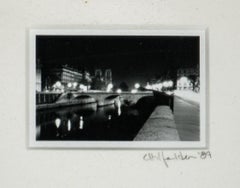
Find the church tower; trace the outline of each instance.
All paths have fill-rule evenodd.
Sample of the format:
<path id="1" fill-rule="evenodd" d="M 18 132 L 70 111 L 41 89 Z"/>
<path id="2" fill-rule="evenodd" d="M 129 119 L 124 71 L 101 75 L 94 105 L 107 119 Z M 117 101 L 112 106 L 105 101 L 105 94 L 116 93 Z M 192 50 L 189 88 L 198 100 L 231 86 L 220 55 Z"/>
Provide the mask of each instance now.
<path id="1" fill-rule="evenodd" d="M 105 72 L 104 78 L 106 86 L 107 85 L 110 83 L 112 83 L 112 73 L 111 69 L 106 69 Z"/>

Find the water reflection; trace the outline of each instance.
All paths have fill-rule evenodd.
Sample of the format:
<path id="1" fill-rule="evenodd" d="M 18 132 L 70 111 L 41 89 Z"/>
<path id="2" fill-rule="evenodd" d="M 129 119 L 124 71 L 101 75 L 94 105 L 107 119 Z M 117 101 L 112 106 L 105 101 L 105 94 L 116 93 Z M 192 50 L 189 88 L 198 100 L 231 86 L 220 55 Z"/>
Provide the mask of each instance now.
<path id="1" fill-rule="evenodd" d="M 37 117 L 36 136 L 36 140 L 132 140 L 139 130 L 145 121 L 144 116 L 136 115 L 132 115 L 134 111 L 139 111 L 135 108 L 127 107 L 122 108 L 120 100 L 114 104 L 99 108 L 98 109 L 96 104 L 85 105 L 83 106 L 74 106 L 57 109 L 45 110 L 37 111 Z"/>
<path id="2" fill-rule="evenodd" d="M 68 119 L 67 126 L 68 131 L 72 130 L 71 129 L 71 121 L 69 120 Z"/>
<path id="3" fill-rule="evenodd" d="M 37 125 L 36 128 L 36 138 L 39 139 L 41 134 L 41 125 Z"/>
<path id="4" fill-rule="evenodd" d="M 80 116 L 79 128 L 82 129 L 83 129 L 83 125 L 84 123 L 83 118 L 84 117 Z"/>
<path id="5" fill-rule="evenodd" d="M 56 118 L 55 120 L 55 124 L 57 128 L 59 128 L 61 123 L 61 119 L 60 118 Z"/>

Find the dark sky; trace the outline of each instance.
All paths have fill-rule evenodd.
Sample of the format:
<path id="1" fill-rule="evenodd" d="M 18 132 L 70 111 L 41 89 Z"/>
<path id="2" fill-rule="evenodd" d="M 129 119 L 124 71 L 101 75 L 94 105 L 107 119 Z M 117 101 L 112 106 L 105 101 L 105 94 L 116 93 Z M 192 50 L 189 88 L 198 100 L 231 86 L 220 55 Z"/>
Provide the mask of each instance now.
<path id="1" fill-rule="evenodd" d="M 100 68 L 104 69 L 108 68 L 112 69 L 114 83 L 118 84 L 123 81 L 127 82 L 129 86 L 137 82 L 144 84 L 150 79 L 163 76 L 169 73 L 170 78 L 174 76 L 178 68 L 191 67 L 195 67 L 199 62 L 199 37 L 159 36 L 80 36 L 37 36 L 37 58 L 39 58 L 43 66 L 43 68 L 49 66 L 55 66 L 61 64 L 68 64 L 69 66 L 81 69 L 86 68 L 92 75 L 95 68 Z"/>

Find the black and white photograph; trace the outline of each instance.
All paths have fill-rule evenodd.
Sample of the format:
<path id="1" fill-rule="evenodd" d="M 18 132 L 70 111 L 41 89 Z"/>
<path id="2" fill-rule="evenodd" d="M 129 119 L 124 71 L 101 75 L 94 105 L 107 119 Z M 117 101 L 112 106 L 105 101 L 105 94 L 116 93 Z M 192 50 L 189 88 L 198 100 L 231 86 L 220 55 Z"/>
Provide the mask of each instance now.
<path id="1" fill-rule="evenodd" d="M 98 147 L 155 148 L 202 147 L 206 146 L 206 85 L 205 62 L 205 30 L 199 30 L 126 30 L 120 31 L 82 30 L 31 30 L 30 35 L 30 127 L 30 144 L 34 147 Z"/>

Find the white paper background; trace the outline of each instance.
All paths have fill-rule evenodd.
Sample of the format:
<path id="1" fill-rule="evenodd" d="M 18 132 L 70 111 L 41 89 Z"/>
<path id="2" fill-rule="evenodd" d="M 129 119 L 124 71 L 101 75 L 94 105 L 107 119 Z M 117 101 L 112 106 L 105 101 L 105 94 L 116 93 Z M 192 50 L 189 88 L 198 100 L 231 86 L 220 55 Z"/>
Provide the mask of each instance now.
<path id="1" fill-rule="evenodd" d="M 128 188 L 162 187 L 167 188 L 184 187 L 212 187 L 240 187 L 240 167 L 239 162 L 240 146 L 240 122 L 240 101 L 238 77 L 240 68 L 240 26 L 239 22 L 240 16 L 240 1 L 236 0 L 183 0 L 107 0 L 103 1 L 97 0 L 40 0 L 36 1 L 30 0 L 0 0 L 0 82 L 1 86 L 0 93 L 0 187 L 6 188 L 11 187 L 35 188 L 42 187 L 82 187 L 86 188 L 91 187 Z M 136 25 L 143 28 L 147 25 L 170 26 L 205 26 L 209 28 L 209 93 L 210 149 L 213 156 L 213 160 L 204 160 L 178 161 L 171 164 L 170 168 L 166 168 L 161 162 L 144 162 L 142 158 L 147 151 L 143 150 L 82 150 L 78 149 L 32 150 L 27 149 L 28 119 L 28 86 L 27 67 L 28 63 L 27 34 L 27 28 L 44 28 L 49 27 L 62 28 L 80 28 L 85 25 L 97 26 L 102 25 L 120 25 Z M 189 151 L 190 154 L 197 151 Z"/>

